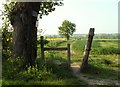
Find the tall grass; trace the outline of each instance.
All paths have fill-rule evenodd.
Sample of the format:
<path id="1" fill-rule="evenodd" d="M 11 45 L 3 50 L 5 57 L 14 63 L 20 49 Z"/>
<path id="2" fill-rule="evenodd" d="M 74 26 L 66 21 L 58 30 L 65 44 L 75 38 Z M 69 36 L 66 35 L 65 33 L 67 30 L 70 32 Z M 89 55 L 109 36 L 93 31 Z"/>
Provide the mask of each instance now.
<path id="1" fill-rule="evenodd" d="M 47 58 L 45 62 L 41 62 L 41 59 L 37 59 L 36 62 L 37 65 L 34 67 L 28 67 L 26 71 L 25 69 L 18 71 L 20 70 L 13 70 L 18 67 L 16 66 L 17 67 L 13 66 L 15 64 L 7 65 L 8 64 L 12 63 L 10 62 L 12 61 L 4 61 L 4 63 L 6 63 L 7 64 L 3 66 L 3 72 L 4 70 L 3 79 L 2 85 L 70 85 L 77 84 L 82 85 L 87 84 L 83 81 L 80 81 L 75 77 L 72 75 L 70 68 L 69 68 L 66 63 L 58 64 L 56 63 L 56 59 L 58 58 Z M 64 59 L 61 59 L 61 61 L 64 61 Z M 12 68 L 9 67 L 11 67 L 12 65 Z"/>
<path id="2" fill-rule="evenodd" d="M 36 65 L 31 67 L 29 66 L 23 69 L 21 65 L 22 65 L 23 62 L 22 59 L 18 58 L 15 59 L 11 58 L 7 58 L 9 59 L 2 61 L 4 62 L 3 67 L 3 85 L 72 85 L 77 84 L 82 85 L 87 84 L 86 82 L 79 80 L 75 77 L 72 75 L 71 70 L 68 66 L 66 58 L 65 60 L 62 55 L 58 55 L 56 51 L 52 51 L 48 52 L 45 53 L 45 62 L 42 62 L 40 54 L 40 50 L 39 48 L 36 62 L 35 60 Z M 56 47 L 60 45 L 65 43 L 65 41 L 57 41 L 55 42 L 51 42 L 51 43 L 44 45 L 47 47 Z"/>

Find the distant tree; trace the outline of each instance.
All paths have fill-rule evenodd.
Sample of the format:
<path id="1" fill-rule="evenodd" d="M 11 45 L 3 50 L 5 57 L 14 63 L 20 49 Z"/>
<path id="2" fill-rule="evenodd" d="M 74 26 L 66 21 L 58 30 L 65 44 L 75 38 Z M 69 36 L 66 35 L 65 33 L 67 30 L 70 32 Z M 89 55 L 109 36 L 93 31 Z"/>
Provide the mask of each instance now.
<path id="1" fill-rule="evenodd" d="M 62 26 L 58 27 L 59 29 L 59 31 L 58 31 L 61 36 L 65 36 L 67 39 L 68 41 L 71 35 L 72 36 L 76 29 L 76 25 L 75 24 L 70 22 L 71 21 L 65 20 L 64 20 L 62 24 Z"/>

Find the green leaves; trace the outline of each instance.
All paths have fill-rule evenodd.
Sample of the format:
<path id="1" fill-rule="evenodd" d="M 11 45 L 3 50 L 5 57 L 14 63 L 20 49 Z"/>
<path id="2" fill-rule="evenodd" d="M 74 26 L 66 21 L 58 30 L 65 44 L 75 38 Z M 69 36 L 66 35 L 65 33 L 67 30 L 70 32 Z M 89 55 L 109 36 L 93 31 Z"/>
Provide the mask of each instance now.
<path id="1" fill-rule="evenodd" d="M 39 14 L 40 12 L 40 18 L 42 18 L 42 15 L 49 15 L 50 12 L 55 11 L 55 6 L 62 6 L 64 4 L 61 2 L 41 2 L 40 5 L 40 9 Z"/>
<path id="2" fill-rule="evenodd" d="M 64 20 L 62 24 L 62 26 L 58 27 L 59 29 L 59 34 L 68 38 L 66 39 L 69 40 L 70 36 L 72 36 L 76 29 L 76 25 L 75 24 L 70 22 L 71 21 L 65 20 Z"/>
<path id="3" fill-rule="evenodd" d="M 4 4 L 4 15 L 7 15 L 11 22 L 11 19 L 12 21 L 14 17 L 13 16 L 14 13 L 19 12 L 20 12 L 24 9 L 29 5 L 34 4 L 36 4 L 36 3 L 40 5 L 40 9 L 39 14 L 40 14 L 40 18 L 42 18 L 43 15 L 49 15 L 50 12 L 55 11 L 55 6 L 61 6 L 64 4 L 62 2 L 54 1 L 56 2 L 52 1 L 48 1 L 46 2 L 35 2 L 37 3 L 33 2 L 6 2 L 6 4 Z M 34 11 L 36 7 L 35 8 L 36 5 L 33 6 L 35 7 L 31 7 L 33 8 L 33 12 Z"/>

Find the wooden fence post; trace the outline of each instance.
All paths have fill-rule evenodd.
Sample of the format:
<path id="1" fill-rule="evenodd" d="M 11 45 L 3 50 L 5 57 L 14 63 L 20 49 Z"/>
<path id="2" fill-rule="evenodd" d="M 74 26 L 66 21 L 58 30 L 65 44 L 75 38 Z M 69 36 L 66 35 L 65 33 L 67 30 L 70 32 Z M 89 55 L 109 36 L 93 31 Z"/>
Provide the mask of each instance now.
<path id="1" fill-rule="evenodd" d="M 41 56 L 43 63 L 44 61 L 44 37 L 42 36 L 40 37 L 41 43 Z"/>
<path id="2" fill-rule="evenodd" d="M 81 71 L 85 69 L 88 65 L 88 59 L 91 48 L 93 38 L 94 34 L 94 28 L 90 28 L 88 38 L 87 43 L 85 47 L 85 51 L 84 51 L 82 63 L 81 67 Z"/>
<path id="3" fill-rule="evenodd" d="M 70 66 L 70 44 L 68 40 L 67 47 L 67 53 L 68 63 L 69 68 Z"/>
<path id="4" fill-rule="evenodd" d="M 68 65 L 70 68 L 70 55 L 71 57 L 70 52 L 70 41 L 68 41 L 67 46 L 68 47 L 56 48 L 44 48 L 44 37 L 42 36 L 40 37 L 41 47 L 41 56 L 43 63 L 44 61 L 44 51 L 55 50 L 62 50 L 60 51 L 65 50 L 67 50 L 67 53 Z"/>

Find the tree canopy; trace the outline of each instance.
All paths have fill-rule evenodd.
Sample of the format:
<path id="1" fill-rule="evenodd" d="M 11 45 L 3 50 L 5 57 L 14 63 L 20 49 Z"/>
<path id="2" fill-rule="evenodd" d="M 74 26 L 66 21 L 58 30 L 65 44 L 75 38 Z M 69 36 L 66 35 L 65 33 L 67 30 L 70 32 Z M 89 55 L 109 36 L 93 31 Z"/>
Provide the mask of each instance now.
<path id="1" fill-rule="evenodd" d="M 36 27 L 37 21 L 38 21 L 40 17 L 41 19 L 43 15 L 48 15 L 50 12 L 55 11 L 55 6 L 60 6 L 64 3 L 56 1 L 55 1 L 52 1 L 48 2 L 11 2 L 4 4 L 4 9 L 5 7 L 3 14 L 3 20 L 6 20 L 6 17 L 8 21 L 5 23 L 11 24 L 13 28 L 13 35 L 12 39 L 13 47 L 12 46 L 13 50 L 13 56 L 16 57 L 20 57 L 25 59 L 25 64 L 28 64 L 33 65 L 33 64 L 35 61 L 37 54 L 37 25 Z M 7 40 L 6 38 L 5 40 Z"/>
<path id="2" fill-rule="evenodd" d="M 32 8 L 33 12 L 32 12 L 34 17 L 35 16 L 38 14 L 39 14 L 39 18 L 42 18 L 43 15 L 49 15 L 50 12 L 55 11 L 55 6 L 62 6 L 63 4 L 63 3 L 59 1 L 60 2 L 56 1 L 52 2 L 54 1 L 50 1 L 48 0 L 48 2 L 9 2 L 8 4 L 8 2 L 4 4 L 4 13 L 3 11 L 4 17 L 6 14 L 9 19 L 10 19 L 11 23 L 11 25 L 14 19 L 14 15 L 17 13 L 21 13 L 24 9 L 28 9 Z M 36 11 L 38 8 L 36 8 L 36 5 L 39 5 L 39 11 L 37 14 Z"/>
<path id="3" fill-rule="evenodd" d="M 76 29 L 76 25 L 75 24 L 70 22 L 71 21 L 65 20 L 64 20 L 61 26 L 57 28 L 59 28 L 59 31 L 58 31 L 61 36 L 65 36 L 67 39 L 68 41 L 71 35 L 72 36 Z"/>

